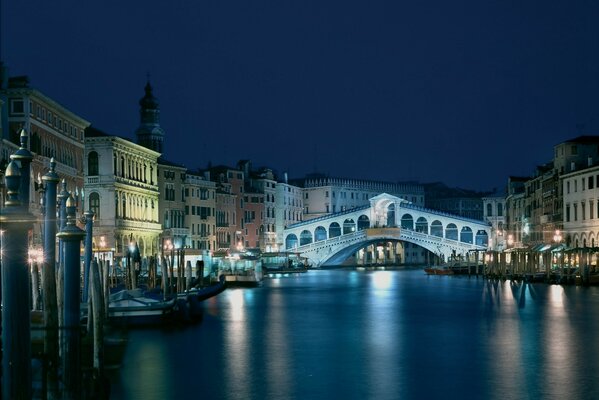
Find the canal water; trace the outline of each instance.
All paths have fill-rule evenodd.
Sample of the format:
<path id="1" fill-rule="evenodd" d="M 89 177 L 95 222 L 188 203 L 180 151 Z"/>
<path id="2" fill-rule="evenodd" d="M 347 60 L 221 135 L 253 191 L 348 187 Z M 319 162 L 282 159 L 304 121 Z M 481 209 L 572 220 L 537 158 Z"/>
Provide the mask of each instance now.
<path id="1" fill-rule="evenodd" d="M 599 288 L 503 282 L 464 276 L 426 276 L 420 268 L 393 271 L 318 270 L 299 275 L 264 280 L 263 287 L 248 289 L 229 289 L 205 303 L 205 314 L 202 323 L 179 329 L 129 331 L 129 342 L 118 377 L 112 379 L 112 398 L 123 399 L 523 399 L 599 399 Z"/>

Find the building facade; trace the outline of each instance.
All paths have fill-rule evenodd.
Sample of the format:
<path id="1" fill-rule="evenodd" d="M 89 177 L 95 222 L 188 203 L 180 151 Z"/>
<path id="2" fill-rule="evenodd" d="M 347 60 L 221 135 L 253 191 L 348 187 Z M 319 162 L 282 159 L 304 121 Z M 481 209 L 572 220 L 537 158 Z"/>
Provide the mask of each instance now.
<path id="1" fill-rule="evenodd" d="M 86 201 L 85 208 L 94 212 L 94 248 L 121 263 L 128 255 L 130 246 L 136 246 L 139 250 L 142 259 L 152 256 L 157 256 L 160 250 L 159 240 L 162 230 L 158 215 L 159 205 L 158 170 L 157 161 L 160 154 L 123 138 L 107 134 L 90 126 L 85 133 L 85 185 Z"/>
<path id="2" fill-rule="evenodd" d="M 422 186 L 417 184 L 392 183 L 366 180 L 335 178 L 320 176 L 309 176 L 303 179 L 293 180 L 292 183 L 302 188 L 304 194 L 303 201 L 304 210 L 303 215 L 304 220 L 315 218 L 333 213 L 340 212 L 369 204 L 369 199 L 383 193 L 387 193 L 401 198 L 420 206 L 424 206 L 424 191 Z"/>
<path id="3" fill-rule="evenodd" d="M 217 250 L 216 241 L 216 184 L 208 179 L 204 173 L 187 171 L 185 183 L 185 208 L 186 226 L 190 233 L 188 244 L 189 249 L 189 254 L 195 254 L 199 255 L 206 251 L 213 251 Z"/>
<path id="4" fill-rule="evenodd" d="M 0 170 L 3 170 L 10 160 L 9 156 L 19 148 L 22 129 L 28 137 L 28 148 L 34 155 L 31 166 L 32 176 L 30 191 L 30 200 L 29 209 L 36 216 L 40 215 L 40 192 L 35 190 L 35 182 L 39 176 L 43 176 L 49 169 L 50 159 L 54 157 L 56 164 L 56 173 L 67 183 L 67 188 L 77 200 L 83 196 L 84 178 L 84 132 L 90 123 L 43 93 L 31 87 L 26 76 L 7 78 L 0 88 L 1 115 L 2 147 L 0 163 Z M 41 245 L 41 225 L 35 222 L 33 230 L 33 245 Z"/>
<path id="5" fill-rule="evenodd" d="M 303 212 L 304 208 L 303 201 L 303 190 L 299 187 L 288 183 L 285 174 L 283 181 L 276 183 L 275 204 L 275 226 L 277 250 L 281 250 L 285 248 L 284 243 L 283 230 L 288 226 L 303 220 Z"/>
<path id="6" fill-rule="evenodd" d="M 573 247 L 596 247 L 599 242 L 599 164 L 591 167 L 568 173 L 563 175 L 561 181 L 563 192 L 563 213 L 564 217 L 563 228 L 563 238 L 568 246 Z"/>
<path id="7" fill-rule="evenodd" d="M 506 231 L 506 208 L 505 210 L 506 199 L 505 195 L 496 194 L 488 196 L 482 198 L 483 206 L 483 219 L 491 225 L 491 236 L 489 239 L 489 248 L 493 250 L 500 251 L 506 249 L 507 236 Z"/>

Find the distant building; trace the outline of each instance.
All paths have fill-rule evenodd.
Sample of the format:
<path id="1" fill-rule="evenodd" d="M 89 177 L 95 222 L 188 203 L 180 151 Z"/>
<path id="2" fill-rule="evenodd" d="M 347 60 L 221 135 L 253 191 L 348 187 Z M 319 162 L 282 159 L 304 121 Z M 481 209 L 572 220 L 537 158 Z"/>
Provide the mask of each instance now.
<path id="1" fill-rule="evenodd" d="M 303 220 L 303 193 L 302 188 L 288 183 L 287 174 L 284 174 L 283 182 L 276 182 L 275 207 L 275 223 L 276 241 L 278 250 L 284 249 L 284 245 L 283 230 L 289 225 L 299 222 Z"/>
<path id="2" fill-rule="evenodd" d="M 169 161 L 161 157 L 158 160 L 158 187 L 160 195 L 159 210 L 159 221 L 163 229 L 161 236 L 161 244 L 163 252 L 167 251 L 172 247 L 175 249 L 181 249 L 187 246 L 190 236 L 190 232 L 186 222 L 186 205 L 184 193 L 184 188 L 186 180 L 187 167 Z"/>
<path id="3" fill-rule="evenodd" d="M 246 236 L 245 223 L 244 219 L 246 210 L 244 197 L 245 195 L 245 181 L 244 172 L 238 169 L 225 166 L 216 166 L 208 169 L 211 180 L 215 182 L 216 186 L 216 218 L 217 240 L 217 247 L 219 251 L 241 251 L 254 246 Z"/>
<path id="4" fill-rule="evenodd" d="M 511 247 L 523 247 L 523 235 L 529 228 L 525 228 L 527 223 L 526 212 L 525 183 L 531 178 L 527 177 L 520 177 L 510 176 L 508 179 L 506 203 L 505 230 L 504 232 L 506 248 Z"/>
<path id="5" fill-rule="evenodd" d="M 185 205 L 186 225 L 191 234 L 187 245 L 191 249 L 189 254 L 203 254 L 204 251 L 213 251 L 217 250 L 216 241 L 216 186 L 215 182 L 210 181 L 205 174 L 199 171 L 195 172 L 187 171 L 185 183 Z"/>
<path id="6" fill-rule="evenodd" d="M 479 220 L 483 220 L 483 204 L 482 197 L 490 193 L 488 193 L 456 188 L 451 188 L 442 183 L 423 184 L 426 199 L 425 203 L 425 207 L 472 219 Z"/>
<path id="7" fill-rule="evenodd" d="M 507 241 L 505 228 L 506 216 L 505 205 L 506 201 L 506 197 L 504 194 L 494 193 L 495 194 L 488 195 L 482 198 L 483 206 L 483 219 L 489 223 L 492 227 L 490 240 L 489 243 L 489 248 L 500 251 L 504 250 L 506 247 L 506 241 Z"/>
<path id="8" fill-rule="evenodd" d="M 571 196 L 579 191 L 583 182 L 570 179 L 566 180 L 572 185 L 569 200 L 570 208 L 566 207 L 564 198 L 567 185 L 562 184 L 562 176 L 585 170 L 599 164 L 599 136 L 591 136 L 585 135 L 564 141 L 554 146 L 553 160 L 536 168 L 534 176 L 519 183 L 519 190 L 523 188 L 523 192 L 508 193 L 506 201 L 507 212 L 506 221 L 508 228 L 508 238 L 513 236 L 514 246 L 532 246 L 553 243 L 557 232 L 565 231 L 561 236 L 573 241 L 578 227 L 573 226 L 573 214 L 582 212 L 582 199 Z M 571 214 L 569 223 L 564 213 L 569 209 Z M 589 203 L 585 200 L 585 211 Z M 574 192 L 574 185 L 577 185 L 577 191 Z M 574 228 L 573 232 L 567 231 Z"/>
<path id="9" fill-rule="evenodd" d="M 582 169 L 562 175 L 561 180 L 563 192 L 563 214 L 564 216 L 562 237 L 569 246 L 574 247 L 596 247 L 599 242 L 599 165 L 595 165 L 590 167 Z"/>
<path id="10" fill-rule="evenodd" d="M 292 184 L 302 188 L 304 194 L 303 203 L 304 208 L 303 219 L 306 220 L 333 213 L 340 212 L 369 204 L 369 199 L 382 193 L 387 193 L 404 199 L 416 205 L 424 206 L 424 191 L 421 185 L 412 183 L 395 183 L 354 179 L 335 178 L 314 174 L 301 179 L 291 180 Z"/>

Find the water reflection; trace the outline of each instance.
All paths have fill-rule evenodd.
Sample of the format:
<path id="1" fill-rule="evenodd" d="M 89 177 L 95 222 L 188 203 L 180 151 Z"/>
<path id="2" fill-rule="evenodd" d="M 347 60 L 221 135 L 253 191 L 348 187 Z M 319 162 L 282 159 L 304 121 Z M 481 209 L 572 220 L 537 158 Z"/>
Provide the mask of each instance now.
<path id="1" fill-rule="evenodd" d="M 377 399 L 393 398 L 399 394 L 403 364 L 400 360 L 403 334 L 399 320 L 403 311 L 399 301 L 400 295 L 394 281 L 396 274 L 388 271 L 376 271 L 371 276 L 371 285 L 370 290 L 374 292 L 375 296 L 371 298 L 365 311 L 364 337 L 360 338 L 363 342 L 364 352 L 366 360 L 365 365 L 368 393 L 368 398 Z"/>
<path id="2" fill-rule="evenodd" d="M 242 398 L 248 387 L 250 376 L 250 370 L 248 362 L 250 346 L 248 339 L 251 334 L 250 326 L 247 322 L 246 317 L 246 303 L 244 295 L 247 292 L 242 289 L 232 289 L 225 292 L 229 304 L 228 308 L 224 310 L 223 317 L 226 322 L 223 326 L 223 334 L 225 342 L 224 349 L 224 354 L 226 362 L 224 370 L 224 383 L 231 391 L 231 393 Z"/>
<path id="3" fill-rule="evenodd" d="M 269 307 L 267 313 L 265 327 L 265 333 L 264 350 L 266 358 L 266 368 L 268 379 L 264 380 L 268 388 L 268 398 L 284 398 L 286 394 L 290 392 L 293 385 L 292 378 L 289 372 L 293 363 L 293 356 L 289 350 L 291 337 L 288 326 L 285 310 L 284 298 L 281 292 L 274 292 L 269 295 L 268 300 Z"/>

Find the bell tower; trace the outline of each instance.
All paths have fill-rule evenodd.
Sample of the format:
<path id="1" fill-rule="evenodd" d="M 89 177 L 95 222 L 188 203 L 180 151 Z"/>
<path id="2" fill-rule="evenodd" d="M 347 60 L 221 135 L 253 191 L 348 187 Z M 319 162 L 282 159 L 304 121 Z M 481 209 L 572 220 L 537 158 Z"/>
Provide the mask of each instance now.
<path id="1" fill-rule="evenodd" d="M 152 91 L 153 89 L 148 78 L 145 88 L 145 95 L 139 100 L 140 108 L 140 125 L 136 131 L 137 143 L 145 147 L 163 154 L 164 131 L 160 126 L 160 113 L 158 101 L 153 95 Z"/>

